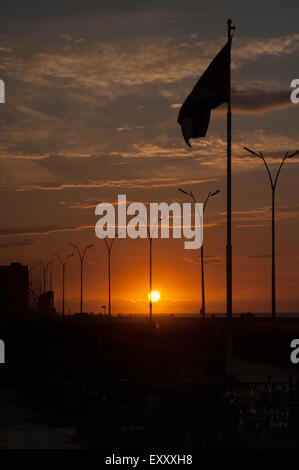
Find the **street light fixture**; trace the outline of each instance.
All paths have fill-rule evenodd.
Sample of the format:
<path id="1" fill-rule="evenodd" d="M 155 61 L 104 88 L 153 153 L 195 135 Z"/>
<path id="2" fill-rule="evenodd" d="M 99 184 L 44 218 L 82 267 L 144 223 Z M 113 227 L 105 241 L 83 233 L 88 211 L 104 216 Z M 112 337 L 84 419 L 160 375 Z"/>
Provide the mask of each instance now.
<path id="1" fill-rule="evenodd" d="M 62 258 L 59 254 L 53 253 L 54 256 L 57 257 L 60 262 L 62 269 L 62 314 L 64 318 L 65 310 L 65 269 L 68 259 L 75 255 L 72 253 L 66 256 L 64 260 Z"/>
<path id="2" fill-rule="evenodd" d="M 80 260 L 81 270 L 81 287 L 80 306 L 80 313 L 82 313 L 83 299 L 83 265 L 84 259 L 87 249 L 91 248 L 93 245 L 94 244 L 90 244 L 85 247 L 82 254 L 81 254 L 80 250 L 77 245 L 70 243 L 69 244 L 70 246 L 76 249 L 77 252 Z"/>
<path id="3" fill-rule="evenodd" d="M 28 295 L 29 301 L 29 310 L 32 314 L 33 307 L 32 294 L 32 286 L 33 282 L 32 281 L 32 277 L 31 272 L 35 269 L 35 265 L 30 265 L 29 268 L 28 285 L 28 291 L 29 291 Z"/>
<path id="4" fill-rule="evenodd" d="M 204 319 L 206 311 L 205 308 L 205 290 L 204 269 L 204 253 L 203 244 L 202 242 L 201 249 L 201 276 L 202 298 L 202 305 L 200 313 Z M 203 205 L 203 213 L 204 213 L 208 202 L 210 198 L 216 196 L 220 191 L 221 190 L 217 190 L 213 192 L 209 191 L 208 195 L 207 196 Z M 178 188 L 178 190 L 186 195 L 192 199 L 195 204 L 197 203 L 196 199 L 191 191 L 186 191 L 181 188 Z"/>
<path id="5" fill-rule="evenodd" d="M 50 261 L 45 265 L 43 261 L 39 260 L 36 260 L 40 265 L 42 269 L 43 273 L 43 293 L 47 292 L 46 291 L 46 277 L 47 271 L 49 266 L 55 262 L 52 260 Z"/>
<path id="6" fill-rule="evenodd" d="M 152 244 L 153 234 L 157 226 L 162 220 L 166 218 L 166 216 L 162 217 L 158 217 L 157 222 L 154 226 L 152 232 L 151 232 L 147 222 L 142 218 L 144 217 L 140 217 L 143 221 L 145 223 L 148 235 L 149 241 L 149 257 L 150 261 L 149 266 L 149 285 L 150 290 L 149 295 L 149 310 L 150 322 L 152 319 Z"/>
<path id="7" fill-rule="evenodd" d="M 291 158 L 299 154 L 299 150 L 296 151 L 290 154 L 287 152 L 282 158 L 282 160 L 274 178 L 272 176 L 268 165 L 262 152 L 256 152 L 244 146 L 244 150 L 245 150 L 258 158 L 262 159 L 266 169 L 269 179 L 271 187 L 272 197 L 272 278 L 271 282 L 272 292 L 272 319 L 275 320 L 276 316 L 276 281 L 275 258 L 275 192 L 279 175 L 284 164 L 286 160 Z"/>
<path id="8" fill-rule="evenodd" d="M 113 238 L 109 244 L 106 238 L 104 238 L 105 243 L 106 245 L 108 256 L 108 315 L 110 319 L 111 317 L 111 251 L 115 238 Z"/>
<path id="9" fill-rule="evenodd" d="M 166 218 L 166 216 L 162 217 L 158 217 L 157 222 L 154 226 L 152 234 L 150 231 L 150 228 L 146 225 L 148 233 L 149 239 L 150 262 L 150 287 L 149 304 L 149 308 L 150 320 L 152 320 L 152 241 L 153 237 L 152 236 L 155 229 L 159 224 L 162 220 Z"/>

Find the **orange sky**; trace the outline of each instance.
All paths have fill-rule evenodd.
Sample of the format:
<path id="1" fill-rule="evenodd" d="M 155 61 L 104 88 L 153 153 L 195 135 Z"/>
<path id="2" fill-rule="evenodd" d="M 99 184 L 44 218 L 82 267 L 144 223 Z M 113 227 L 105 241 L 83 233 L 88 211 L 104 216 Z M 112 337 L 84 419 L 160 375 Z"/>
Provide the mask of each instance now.
<path id="1" fill-rule="evenodd" d="M 195 143 L 191 150 L 187 149 L 176 121 L 179 107 L 204 69 L 225 41 L 225 18 L 232 16 L 237 28 L 232 51 L 233 122 L 233 291 L 235 312 L 264 312 L 270 310 L 271 245 L 270 216 L 271 192 L 262 161 L 251 158 L 243 149 L 244 145 L 265 152 L 273 171 L 278 167 L 280 155 L 298 148 L 298 105 L 289 104 L 290 83 L 298 74 L 298 5 L 294 2 L 291 16 L 274 3 L 270 11 L 259 3 L 260 13 L 257 19 L 255 2 L 241 7 L 237 1 L 228 6 L 212 0 L 203 11 L 198 2 L 191 1 L 188 12 L 179 1 L 165 2 L 148 1 L 146 7 L 135 1 L 130 6 L 118 1 L 113 6 L 91 1 L 87 10 L 75 4 L 71 12 L 64 0 L 56 7 L 43 9 L 33 0 L 12 10 L 8 5 L 2 13 L 6 27 L 0 34 L 0 77 L 6 83 L 6 103 L 1 105 L 0 174 L 1 201 L 0 264 L 17 261 L 34 266 L 36 259 L 50 260 L 54 251 L 66 256 L 70 251 L 69 240 L 83 247 L 86 243 L 94 243 L 85 260 L 85 310 L 98 312 L 107 301 L 107 263 L 105 243 L 94 236 L 95 206 L 102 201 L 115 202 L 119 194 L 127 194 L 127 201 L 154 202 L 187 201 L 177 190 L 179 186 L 193 191 L 202 203 L 209 190 L 221 189 L 221 193 L 209 203 L 205 217 L 206 291 L 206 312 L 223 312 L 225 308 L 225 106 L 213 113 L 207 137 Z M 293 159 L 283 168 L 277 190 L 277 311 L 298 311 L 299 300 L 298 201 L 299 159 Z M 198 312 L 200 307 L 200 274 L 199 253 L 184 250 L 183 240 L 153 240 L 153 288 L 161 291 L 161 300 L 154 305 L 154 311 L 172 313 Z M 148 240 L 116 240 L 112 255 L 113 313 L 145 313 L 147 309 L 148 279 Z M 69 262 L 67 274 L 67 306 L 73 313 L 79 309 L 79 260 L 75 256 Z M 53 283 L 58 308 L 61 303 L 61 280 L 59 267 L 56 263 L 53 267 Z M 36 286 L 37 273 L 32 275 Z"/>

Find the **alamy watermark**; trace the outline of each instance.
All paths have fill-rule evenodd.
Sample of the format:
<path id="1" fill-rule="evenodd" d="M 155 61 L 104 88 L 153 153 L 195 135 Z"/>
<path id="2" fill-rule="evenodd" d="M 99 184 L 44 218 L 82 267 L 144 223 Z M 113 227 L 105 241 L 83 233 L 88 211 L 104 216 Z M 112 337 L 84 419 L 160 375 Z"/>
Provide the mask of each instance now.
<path id="1" fill-rule="evenodd" d="M 126 195 L 118 195 L 118 200 L 116 204 L 108 203 L 102 203 L 98 204 L 95 210 L 95 214 L 102 217 L 97 222 L 95 228 L 95 233 L 98 238 L 124 238 L 128 237 L 133 239 L 150 237 L 155 238 L 159 238 L 159 228 L 160 228 L 160 238 L 170 238 L 171 232 L 173 238 L 185 238 L 184 249 L 197 249 L 202 246 L 203 238 L 203 203 L 183 203 L 173 202 L 169 204 L 165 202 L 144 204 L 145 203 L 135 202 L 127 204 Z M 132 216 L 130 220 L 127 220 L 127 216 Z"/>
<path id="2" fill-rule="evenodd" d="M 290 84 L 290 87 L 295 89 L 291 92 L 290 96 L 290 99 L 293 104 L 297 104 L 299 101 L 299 79 L 293 79 Z"/>
<path id="3" fill-rule="evenodd" d="M 4 364 L 5 362 L 5 345 L 4 341 L 0 339 L 0 364 Z"/>
<path id="4" fill-rule="evenodd" d="M 290 361 L 294 364 L 298 364 L 299 362 L 299 339 L 293 339 L 290 345 L 291 349 L 293 349 L 290 355 Z"/>
<path id="5" fill-rule="evenodd" d="M 1 78 L 0 81 L 0 104 L 4 104 L 5 102 L 5 84 L 3 80 Z"/>

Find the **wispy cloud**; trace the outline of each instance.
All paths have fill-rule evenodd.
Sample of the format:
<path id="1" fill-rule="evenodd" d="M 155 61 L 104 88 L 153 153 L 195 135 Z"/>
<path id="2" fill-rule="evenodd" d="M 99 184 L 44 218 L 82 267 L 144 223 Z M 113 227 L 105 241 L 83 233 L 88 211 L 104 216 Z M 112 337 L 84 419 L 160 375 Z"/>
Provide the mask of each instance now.
<path id="1" fill-rule="evenodd" d="M 272 216 L 272 211 L 271 206 L 266 206 L 255 209 L 245 210 L 241 210 L 233 211 L 233 218 L 234 222 L 237 222 L 238 227 L 248 228 L 253 227 L 263 227 L 268 225 L 271 220 Z M 276 210 L 276 220 L 283 220 L 296 219 L 299 214 L 299 205 L 294 204 L 292 205 L 277 205 Z M 226 214 L 223 212 L 219 213 L 224 216 Z"/>
<path id="2" fill-rule="evenodd" d="M 34 241 L 27 239 L 21 239 L 19 240 L 9 240 L 6 242 L 4 242 L 0 243 L 0 249 L 12 249 L 19 248 L 30 247 L 34 245 L 35 244 Z"/>
<path id="3" fill-rule="evenodd" d="M 138 43 L 129 39 L 121 41 L 107 42 L 72 42 L 54 53 L 48 46 L 43 52 L 39 52 L 24 60 L 19 57 L 17 63 L 7 57 L 2 66 L 9 73 L 22 73 L 24 81 L 52 86 L 59 80 L 60 84 L 65 87 L 87 87 L 101 94 L 112 97 L 124 92 L 121 87 L 141 86 L 147 84 L 165 84 L 178 82 L 186 78 L 197 77 L 207 66 L 209 62 L 223 44 L 223 40 L 200 41 L 193 39 L 179 43 L 174 39 L 162 37 L 148 40 L 140 39 Z M 246 62 L 254 60 L 262 56 L 276 56 L 286 54 L 291 54 L 299 50 L 299 34 L 270 38 L 236 38 L 233 57 L 233 67 L 237 68 Z"/>
<path id="4" fill-rule="evenodd" d="M 88 225 L 83 226 L 77 225 L 79 226 L 53 226 L 33 227 L 11 228 L 6 228 L 0 229 L 0 237 L 5 237 L 9 236 L 17 237 L 27 235 L 27 236 L 42 235 L 46 235 L 59 232 L 79 231 L 94 228 L 94 226 Z"/>

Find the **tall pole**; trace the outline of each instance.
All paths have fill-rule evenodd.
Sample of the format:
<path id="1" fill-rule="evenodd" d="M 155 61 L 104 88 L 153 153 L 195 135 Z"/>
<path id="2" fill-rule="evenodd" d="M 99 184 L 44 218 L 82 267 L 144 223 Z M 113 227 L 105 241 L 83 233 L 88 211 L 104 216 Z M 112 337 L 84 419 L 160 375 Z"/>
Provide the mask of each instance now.
<path id="1" fill-rule="evenodd" d="M 111 250 L 115 239 L 113 238 L 110 244 L 108 243 L 106 238 L 104 238 L 107 250 L 108 258 L 108 315 L 110 319 L 112 314 L 111 311 Z"/>
<path id="2" fill-rule="evenodd" d="M 204 255 L 203 244 L 202 242 L 201 251 L 201 280 L 202 298 L 202 303 L 201 312 L 200 312 L 202 317 L 205 318 L 205 312 L 206 314 L 205 305 L 205 290 L 204 271 Z"/>
<path id="3" fill-rule="evenodd" d="M 150 288 L 149 297 L 149 312 L 150 322 L 152 319 L 152 237 L 153 233 L 152 233 L 151 232 L 146 220 L 142 219 L 145 222 L 149 240 L 149 290 Z M 154 231 L 156 227 L 165 217 L 161 218 L 162 217 L 158 217 L 157 223 L 154 225 L 153 230 L 154 233 Z"/>
<path id="4" fill-rule="evenodd" d="M 108 314 L 110 318 L 111 316 L 111 253 L 109 249 L 108 256 L 108 285 L 109 283 L 108 290 L 109 290 L 108 295 Z"/>
<path id="5" fill-rule="evenodd" d="M 204 319 L 205 317 L 206 312 L 205 303 L 205 287 L 204 266 L 204 244 L 202 241 L 201 252 L 201 277 L 202 297 L 202 303 L 201 314 Z M 205 213 L 206 207 L 208 202 L 210 198 L 214 196 L 220 192 L 219 190 L 216 191 L 212 193 L 211 191 L 210 191 L 207 196 L 204 203 L 203 208 L 203 214 Z"/>
<path id="6" fill-rule="evenodd" d="M 44 261 L 38 260 L 36 260 L 39 264 L 41 268 L 41 273 L 43 273 L 43 293 L 47 292 L 46 291 L 46 276 L 48 268 L 53 262 L 54 261 L 49 261 L 46 265 L 46 267 L 43 262 Z"/>
<path id="7" fill-rule="evenodd" d="M 47 265 L 45 269 L 43 265 L 43 291 L 45 294 L 46 290 L 46 277 Z"/>
<path id="8" fill-rule="evenodd" d="M 35 268 L 34 264 L 33 266 L 29 266 L 29 274 L 28 291 L 29 309 L 30 313 L 32 313 L 33 309 L 32 292 L 32 286 L 33 284 L 32 279 L 32 275 L 31 273 Z"/>
<path id="9" fill-rule="evenodd" d="M 49 266 L 53 264 L 53 261 L 49 261 L 46 266 L 45 269 L 43 266 L 44 272 L 44 292 L 46 292 L 47 286 L 47 273 Z"/>
<path id="10" fill-rule="evenodd" d="M 151 233 L 149 237 L 150 257 L 150 276 L 149 280 L 150 284 L 150 293 L 149 310 L 150 320 L 152 320 L 152 240 Z"/>
<path id="11" fill-rule="evenodd" d="M 52 291 L 52 265 L 50 268 L 50 284 L 49 282 L 50 286 L 49 284 L 49 290 Z"/>
<path id="12" fill-rule="evenodd" d="M 276 316 L 276 282 L 275 263 L 275 194 L 276 184 L 274 187 L 272 184 L 272 320 L 275 320 Z"/>
<path id="13" fill-rule="evenodd" d="M 63 265 L 62 270 L 62 315 L 64 318 L 65 312 L 65 265 Z"/>
<path id="14" fill-rule="evenodd" d="M 77 245 L 70 243 L 69 244 L 69 245 L 76 249 L 77 252 L 80 260 L 80 276 L 81 280 L 80 297 L 80 313 L 84 312 L 83 311 L 83 267 L 84 259 L 87 249 L 91 248 L 93 245 L 94 244 L 87 245 L 84 250 L 82 254 L 81 253 Z"/>
<path id="15" fill-rule="evenodd" d="M 226 277 L 227 299 L 226 312 L 227 310 L 227 376 L 231 377 L 232 349 L 232 255 L 231 232 L 231 121 L 232 117 L 231 108 L 231 54 L 232 32 L 235 29 L 232 25 L 232 19 L 227 19 L 227 29 L 229 46 L 229 59 L 228 82 L 228 93 L 227 116 L 227 236 L 226 259 Z"/>
<path id="16" fill-rule="evenodd" d="M 82 313 L 83 309 L 83 258 L 80 259 L 81 269 L 81 287 L 80 304 L 80 313 Z"/>
<path id="17" fill-rule="evenodd" d="M 205 318 L 206 309 L 205 308 L 205 290 L 204 269 L 204 254 L 203 241 L 200 249 L 201 253 L 201 285 L 202 301 L 201 310 L 200 312 L 203 318 Z M 207 196 L 203 205 L 203 214 L 205 213 L 206 207 L 210 197 L 214 197 L 216 195 L 221 191 L 217 190 L 213 192 L 209 191 L 208 195 Z M 192 198 L 192 199 L 195 205 L 197 202 L 192 192 L 190 191 L 186 191 L 180 188 L 178 188 L 179 191 L 187 195 Z"/>
<path id="18" fill-rule="evenodd" d="M 272 320 L 275 321 L 276 317 L 276 290 L 275 251 L 275 194 L 279 175 L 284 164 L 286 160 L 291 158 L 299 154 L 299 151 L 295 151 L 294 153 L 290 154 L 287 152 L 282 159 L 274 180 L 272 176 L 268 165 L 262 152 L 257 153 L 244 146 L 244 149 L 257 157 L 262 159 L 266 169 L 269 178 L 271 189 L 272 201 L 271 216 L 272 228 L 271 232 L 272 238 L 272 265 L 271 288 L 271 293 L 272 315 Z"/>
<path id="19" fill-rule="evenodd" d="M 64 318 L 65 312 L 65 269 L 68 259 L 73 256 L 73 253 L 67 255 L 64 261 L 63 260 L 59 254 L 53 253 L 53 255 L 57 257 L 59 259 L 62 269 L 62 315 Z"/>

